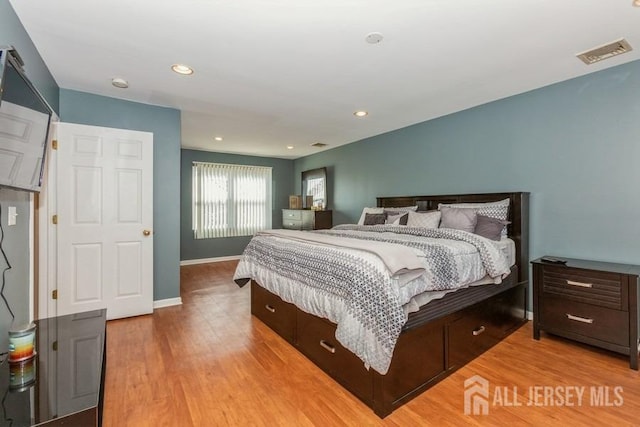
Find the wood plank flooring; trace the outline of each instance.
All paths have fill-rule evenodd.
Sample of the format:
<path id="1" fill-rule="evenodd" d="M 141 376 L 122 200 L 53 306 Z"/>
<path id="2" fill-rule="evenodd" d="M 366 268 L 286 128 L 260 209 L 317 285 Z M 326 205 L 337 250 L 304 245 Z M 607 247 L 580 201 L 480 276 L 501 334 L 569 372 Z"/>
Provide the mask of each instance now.
<path id="1" fill-rule="evenodd" d="M 640 425 L 640 374 L 629 369 L 627 357 L 546 335 L 539 341 L 533 340 L 531 324 L 525 325 L 507 339 L 446 379 L 382 420 L 257 319 L 251 317 L 249 286 L 240 289 L 231 281 L 236 261 L 181 267 L 182 305 L 157 310 L 151 315 L 107 322 L 108 349 L 104 412 L 104 427 L 141 426 L 413 426 L 507 425 L 610 426 Z M 464 415 L 464 380 L 478 374 L 490 382 L 488 415 Z"/>

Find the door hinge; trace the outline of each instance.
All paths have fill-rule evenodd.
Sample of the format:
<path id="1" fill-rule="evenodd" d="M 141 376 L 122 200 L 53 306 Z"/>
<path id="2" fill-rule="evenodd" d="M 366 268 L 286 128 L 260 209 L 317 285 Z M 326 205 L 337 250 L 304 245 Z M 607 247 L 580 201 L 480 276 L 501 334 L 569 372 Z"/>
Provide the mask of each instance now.
<path id="1" fill-rule="evenodd" d="M 57 150 L 58 148 L 58 141 L 54 139 L 53 141 L 52 139 L 52 149 Z"/>
<path id="2" fill-rule="evenodd" d="M 52 291 L 52 299 L 57 300 L 58 298 L 58 293 L 57 289 Z"/>
<path id="3" fill-rule="evenodd" d="M 58 349 L 58 342 L 56 341 L 54 341 L 52 345 L 52 347 L 53 351 L 57 351 Z"/>
<path id="4" fill-rule="evenodd" d="M 53 215 L 52 218 L 52 223 L 55 225 L 57 225 L 58 221 L 58 217 L 57 215 Z"/>

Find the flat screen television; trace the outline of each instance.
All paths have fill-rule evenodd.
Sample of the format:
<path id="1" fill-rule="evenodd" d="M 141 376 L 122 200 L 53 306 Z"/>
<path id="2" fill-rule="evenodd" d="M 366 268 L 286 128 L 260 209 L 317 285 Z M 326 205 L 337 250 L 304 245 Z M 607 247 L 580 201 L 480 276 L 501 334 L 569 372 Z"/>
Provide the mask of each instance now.
<path id="1" fill-rule="evenodd" d="M 31 191 L 40 191 L 42 184 L 47 143 L 50 125 L 53 112 L 46 101 L 37 90 L 24 73 L 22 60 L 13 47 L 0 47 L 0 187 L 10 187 L 16 189 Z"/>

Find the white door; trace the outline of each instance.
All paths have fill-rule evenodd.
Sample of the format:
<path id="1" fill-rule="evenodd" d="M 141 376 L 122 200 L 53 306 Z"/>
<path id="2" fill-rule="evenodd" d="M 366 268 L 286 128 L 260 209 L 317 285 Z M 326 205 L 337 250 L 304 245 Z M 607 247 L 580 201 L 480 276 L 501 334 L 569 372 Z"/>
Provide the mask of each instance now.
<path id="1" fill-rule="evenodd" d="M 153 309 L 153 137 L 151 133 L 64 123 L 59 123 L 57 130 L 57 170 L 56 174 L 57 202 L 57 267 L 58 316 L 107 307 L 107 318 L 112 319 L 151 313 Z"/>

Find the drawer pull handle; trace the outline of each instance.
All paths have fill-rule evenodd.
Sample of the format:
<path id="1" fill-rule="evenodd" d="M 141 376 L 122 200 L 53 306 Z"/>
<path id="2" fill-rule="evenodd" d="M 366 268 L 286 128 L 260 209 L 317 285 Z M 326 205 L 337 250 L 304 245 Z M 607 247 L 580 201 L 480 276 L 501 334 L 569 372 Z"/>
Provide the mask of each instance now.
<path id="1" fill-rule="evenodd" d="M 334 347 L 325 341 L 324 340 L 320 340 L 319 345 L 320 343 L 320 346 L 329 352 L 333 354 L 335 354 L 335 347 Z"/>
<path id="2" fill-rule="evenodd" d="M 569 285 L 587 288 L 592 288 L 594 284 L 590 283 L 585 283 L 568 280 L 566 280 L 567 284 Z"/>
<path id="3" fill-rule="evenodd" d="M 276 309 L 272 306 L 268 304 L 266 304 L 265 307 L 269 312 L 274 313 L 276 312 Z"/>
<path id="4" fill-rule="evenodd" d="M 595 319 L 586 318 L 572 315 L 567 313 L 566 315 L 569 320 L 572 320 L 584 323 L 592 324 L 594 320 Z"/>
<path id="5" fill-rule="evenodd" d="M 481 326 L 477 329 L 472 331 L 473 336 L 477 336 L 480 335 L 485 332 L 486 329 L 485 326 Z"/>

